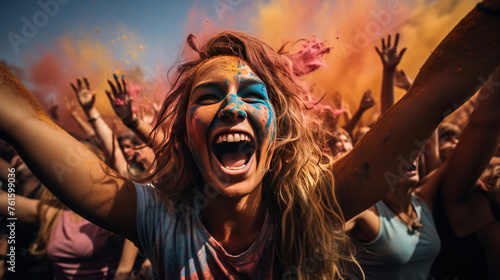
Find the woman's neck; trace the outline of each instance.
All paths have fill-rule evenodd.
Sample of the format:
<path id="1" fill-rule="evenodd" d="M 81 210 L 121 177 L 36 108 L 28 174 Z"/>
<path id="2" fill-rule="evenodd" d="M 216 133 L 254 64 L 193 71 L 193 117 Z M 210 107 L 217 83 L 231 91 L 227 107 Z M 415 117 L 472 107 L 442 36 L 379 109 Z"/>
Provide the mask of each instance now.
<path id="1" fill-rule="evenodd" d="M 413 190 L 413 186 L 397 186 L 393 191 L 388 193 L 383 199 L 384 203 L 390 207 L 392 211 L 399 213 L 406 213 L 408 214 L 412 212 L 411 205 L 411 195 Z"/>
<path id="2" fill-rule="evenodd" d="M 266 211 L 261 196 L 261 187 L 257 187 L 253 192 L 244 197 L 232 199 L 219 195 L 211 199 L 206 207 L 200 210 L 204 225 L 208 231 L 222 246 L 228 253 L 235 255 L 241 254 L 251 246 L 259 234 L 265 219 Z"/>

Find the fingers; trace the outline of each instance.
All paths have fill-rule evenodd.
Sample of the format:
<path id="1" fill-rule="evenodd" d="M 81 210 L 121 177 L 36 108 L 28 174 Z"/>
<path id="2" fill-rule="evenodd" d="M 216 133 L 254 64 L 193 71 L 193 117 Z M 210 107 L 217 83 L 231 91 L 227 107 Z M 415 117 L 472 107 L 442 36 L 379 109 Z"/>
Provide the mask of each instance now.
<path id="1" fill-rule="evenodd" d="M 391 46 L 391 36 L 389 33 L 387 43 L 387 48 L 390 48 Z"/>
<path id="2" fill-rule="evenodd" d="M 109 99 L 111 104 L 113 105 L 114 103 L 114 96 L 112 96 L 110 92 L 107 90 L 105 92 Z"/>
<path id="3" fill-rule="evenodd" d="M 82 78 L 84 79 L 84 84 L 85 82 L 86 89 L 90 91 L 91 90 L 89 82 L 87 78 L 86 77 Z"/>
<path id="4" fill-rule="evenodd" d="M 109 80 L 107 80 L 108 84 L 110 85 L 111 91 L 112 92 L 114 97 L 118 96 L 118 93 L 116 88 L 114 84 Z"/>
<path id="5" fill-rule="evenodd" d="M 373 90 L 369 89 L 365 91 L 364 96 L 367 100 L 368 99 L 371 97 L 372 91 Z"/>
<path id="6" fill-rule="evenodd" d="M 119 93 L 122 93 L 122 87 L 119 80 L 118 76 L 115 74 L 113 74 L 117 87 Z"/>
<path id="7" fill-rule="evenodd" d="M 78 92 L 82 90 L 82 82 L 80 78 L 77 78 L 77 84 Z"/>
<path id="8" fill-rule="evenodd" d="M 400 59 L 402 57 L 405 52 L 406 52 L 407 48 L 403 48 L 400 52 L 399 55 Z"/>
<path id="9" fill-rule="evenodd" d="M 380 50 L 379 50 L 377 46 L 375 46 L 375 49 L 380 56 L 382 56 L 382 54 Z"/>
<path id="10" fill-rule="evenodd" d="M 76 95 L 77 93 L 78 95 L 78 91 L 76 86 L 72 83 L 70 83 L 72 88 L 73 88 L 73 89 Z"/>
<path id="11" fill-rule="evenodd" d="M 396 48 L 398 46 L 399 38 L 399 33 L 396 33 L 396 39 L 395 37 L 394 47 Z"/>
<path id="12" fill-rule="evenodd" d="M 382 38 L 382 48 L 383 50 L 386 49 L 385 40 L 386 39 Z"/>
<path id="13" fill-rule="evenodd" d="M 123 86 L 123 92 L 128 95 L 129 94 L 127 90 L 127 83 L 123 75 L 122 74 L 122 78 L 121 78 Z"/>

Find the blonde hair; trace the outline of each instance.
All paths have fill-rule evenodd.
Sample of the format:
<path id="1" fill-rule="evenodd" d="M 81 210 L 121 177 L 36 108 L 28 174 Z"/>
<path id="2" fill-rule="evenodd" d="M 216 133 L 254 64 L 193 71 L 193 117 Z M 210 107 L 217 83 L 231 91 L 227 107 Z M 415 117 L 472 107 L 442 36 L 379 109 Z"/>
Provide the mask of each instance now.
<path id="1" fill-rule="evenodd" d="M 301 80 L 294 74 L 292 61 L 257 39 L 242 32 L 227 31 L 218 34 L 209 39 L 207 43 L 199 47 L 193 35 L 188 36 L 188 44 L 199 54 L 199 58 L 179 65 L 172 88 L 166 97 L 159 115 L 159 120 L 150 138 L 163 137 L 162 144 L 155 148 L 156 165 L 145 181 L 157 181 L 156 188 L 173 201 L 188 203 L 193 197 L 193 189 L 203 187 L 203 180 L 190 151 L 185 142 L 187 106 L 192 85 L 197 70 L 210 59 L 220 56 L 235 56 L 247 62 L 255 73 L 265 84 L 276 115 L 276 139 L 273 147 L 274 151 L 268 171 L 263 180 L 263 199 L 270 214 L 275 220 L 274 241 L 278 256 L 288 277 L 297 277 L 301 279 L 325 279 L 342 278 L 345 272 L 343 261 L 354 261 L 352 246 L 344 231 L 344 217 L 335 197 L 332 169 L 333 159 L 327 148 L 327 140 L 332 136 L 325 126 L 318 111 L 313 109 L 312 96 Z"/>
<path id="2" fill-rule="evenodd" d="M 54 226 L 60 217 L 65 207 L 63 203 L 54 196 L 47 188 L 43 187 L 40 191 L 40 202 L 38 206 L 38 211 L 39 215 L 40 225 L 37 238 L 34 243 L 30 247 L 30 253 L 36 256 L 43 256 L 46 254 L 49 241 L 53 226 Z"/>

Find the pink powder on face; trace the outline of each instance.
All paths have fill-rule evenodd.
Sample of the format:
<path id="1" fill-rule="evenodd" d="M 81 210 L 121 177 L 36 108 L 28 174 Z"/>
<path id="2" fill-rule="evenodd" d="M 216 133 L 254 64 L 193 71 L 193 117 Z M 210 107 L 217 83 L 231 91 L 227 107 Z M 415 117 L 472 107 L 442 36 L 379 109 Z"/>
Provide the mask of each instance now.
<path id="1" fill-rule="evenodd" d="M 326 47 L 323 42 L 317 40 L 314 38 L 307 41 L 298 52 L 286 55 L 292 61 L 294 73 L 298 76 L 301 76 L 309 73 L 325 65 L 323 61 L 322 56 L 330 52 L 331 47 Z"/>

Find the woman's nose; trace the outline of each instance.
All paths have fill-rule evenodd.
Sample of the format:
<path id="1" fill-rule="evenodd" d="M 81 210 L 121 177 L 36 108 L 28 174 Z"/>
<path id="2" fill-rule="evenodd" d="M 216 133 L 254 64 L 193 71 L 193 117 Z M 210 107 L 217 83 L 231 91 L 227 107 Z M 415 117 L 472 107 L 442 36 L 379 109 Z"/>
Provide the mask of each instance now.
<path id="1" fill-rule="evenodd" d="M 243 119 L 247 118 L 247 114 L 246 113 L 243 109 L 243 102 L 234 94 L 229 94 L 225 99 L 224 104 L 220 111 L 219 112 L 219 117 L 221 120 L 232 121 L 236 120 L 239 118 Z"/>

